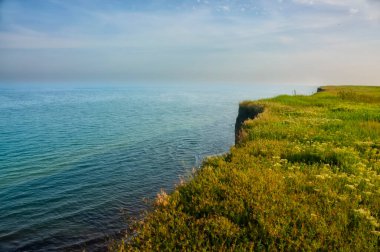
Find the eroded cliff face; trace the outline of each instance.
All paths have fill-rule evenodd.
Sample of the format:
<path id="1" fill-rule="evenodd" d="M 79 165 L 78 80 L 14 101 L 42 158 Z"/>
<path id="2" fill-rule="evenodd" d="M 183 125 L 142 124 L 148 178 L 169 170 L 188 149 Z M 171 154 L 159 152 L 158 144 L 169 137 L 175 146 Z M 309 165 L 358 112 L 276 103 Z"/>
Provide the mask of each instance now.
<path id="1" fill-rule="evenodd" d="M 318 93 L 321 92 L 325 91 L 325 88 L 321 87 L 318 87 L 317 90 Z"/>
<path id="2" fill-rule="evenodd" d="M 247 120 L 256 118 L 258 115 L 264 111 L 264 107 L 262 105 L 256 104 L 243 103 L 239 105 L 238 117 L 237 115 L 235 126 L 235 145 L 239 144 L 244 137 L 244 132 L 242 128 L 243 123 Z"/>

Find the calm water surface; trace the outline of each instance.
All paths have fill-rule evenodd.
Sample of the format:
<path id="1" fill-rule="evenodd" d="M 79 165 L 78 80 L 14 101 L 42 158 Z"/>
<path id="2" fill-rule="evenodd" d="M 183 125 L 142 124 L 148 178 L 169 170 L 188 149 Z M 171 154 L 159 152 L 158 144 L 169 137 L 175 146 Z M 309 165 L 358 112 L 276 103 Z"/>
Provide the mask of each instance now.
<path id="1" fill-rule="evenodd" d="M 135 215 L 147 207 L 142 199 L 154 197 L 161 188 L 170 191 L 181 176 L 185 176 L 206 156 L 226 152 L 234 142 L 234 126 L 239 101 L 246 99 L 257 99 L 285 93 L 290 94 L 295 90 L 299 93 L 311 94 L 316 87 L 224 85 L 98 85 L 30 84 L 20 85 L 0 84 L 0 251 L 32 250 L 37 251 L 72 249 L 74 245 L 96 244 L 95 240 L 115 233 L 125 228 L 124 214 Z"/>

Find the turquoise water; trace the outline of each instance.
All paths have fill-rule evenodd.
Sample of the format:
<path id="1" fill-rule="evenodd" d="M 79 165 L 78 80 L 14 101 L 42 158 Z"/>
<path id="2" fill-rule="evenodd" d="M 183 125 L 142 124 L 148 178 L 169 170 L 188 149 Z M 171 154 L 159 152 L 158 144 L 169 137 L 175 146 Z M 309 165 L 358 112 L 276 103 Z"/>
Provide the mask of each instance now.
<path id="1" fill-rule="evenodd" d="M 298 93 L 311 94 L 316 87 L 224 85 L 145 85 L 100 85 L 30 84 L 20 85 L 0 84 L 0 251 L 29 250 L 43 251 L 69 249 L 77 249 L 84 246 L 91 246 L 95 250 L 104 243 L 96 241 L 125 229 L 125 214 L 134 216 L 147 207 L 144 198 L 152 199 L 162 188 L 170 192 L 181 176 L 186 176 L 206 156 L 226 152 L 234 142 L 234 126 L 239 101 L 246 99 L 256 99 L 284 93 L 291 94 L 295 88 Z"/>

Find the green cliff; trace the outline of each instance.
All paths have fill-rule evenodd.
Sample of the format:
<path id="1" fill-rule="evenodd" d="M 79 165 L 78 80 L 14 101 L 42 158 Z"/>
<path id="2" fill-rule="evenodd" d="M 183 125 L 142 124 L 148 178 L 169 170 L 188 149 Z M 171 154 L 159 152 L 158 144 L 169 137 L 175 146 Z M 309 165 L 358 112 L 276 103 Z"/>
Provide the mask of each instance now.
<path id="1" fill-rule="evenodd" d="M 122 251 L 247 251 L 379 251 L 380 247 L 380 87 L 325 86 L 312 96 L 280 96 L 270 99 L 241 103 L 236 128 L 236 145 L 225 155 L 207 159 L 188 181 L 180 184 L 170 195 L 161 192 L 156 199 L 154 209 L 148 213 L 142 221 L 135 222 L 126 238 L 112 249 Z"/>

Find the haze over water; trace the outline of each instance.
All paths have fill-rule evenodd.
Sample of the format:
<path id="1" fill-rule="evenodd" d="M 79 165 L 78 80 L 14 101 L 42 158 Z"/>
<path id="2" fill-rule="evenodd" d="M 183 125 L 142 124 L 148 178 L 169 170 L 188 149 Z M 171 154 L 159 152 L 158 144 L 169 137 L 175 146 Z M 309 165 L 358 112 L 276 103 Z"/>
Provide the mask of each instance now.
<path id="1" fill-rule="evenodd" d="M 350 0 L 344 1 L 322 0 L 179 0 L 127 0 L 64 0 L 0 0 L 0 251 L 29 250 L 42 251 L 83 248 L 86 244 L 93 250 L 105 245 L 101 240 L 126 228 L 125 216 L 138 216 L 139 212 L 147 208 L 144 198 L 153 199 L 161 189 L 171 191 L 181 176 L 188 176 L 205 156 L 226 152 L 234 142 L 234 127 L 239 102 L 245 99 L 255 99 L 284 94 L 310 94 L 316 90 L 316 86 L 332 84 L 379 85 L 380 45 L 380 0 Z M 172 85 L 167 83 L 187 83 L 183 85 Z M 282 85 L 293 82 L 299 86 Z"/>
<path id="2" fill-rule="evenodd" d="M 94 243 L 95 239 L 114 234 L 126 228 L 125 214 L 135 216 L 143 209 L 147 208 L 143 198 L 153 199 L 161 188 L 170 191 L 179 181 L 179 177 L 189 175 L 193 167 L 197 166 L 205 156 L 226 152 L 234 142 L 234 126 L 239 101 L 246 99 L 256 99 L 284 93 L 291 94 L 294 89 L 299 93 L 311 94 L 316 87 L 224 85 L 98 85 L 11 85 L 1 84 L 0 92 L 0 251 L 27 250 L 45 251 L 67 248 L 76 244 Z"/>

